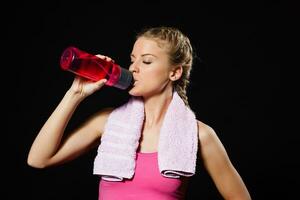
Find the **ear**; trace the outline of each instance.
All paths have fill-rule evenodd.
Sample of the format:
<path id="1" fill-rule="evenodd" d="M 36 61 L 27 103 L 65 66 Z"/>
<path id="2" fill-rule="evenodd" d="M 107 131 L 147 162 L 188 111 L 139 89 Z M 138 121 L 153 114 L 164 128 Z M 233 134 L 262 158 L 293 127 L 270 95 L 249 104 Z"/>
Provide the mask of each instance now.
<path id="1" fill-rule="evenodd" d="M 171 81 L 175 81 L 181 78 L 183 71 L 183 70 L 182 66 L 179 66 L 175 67 L 170 71 L 169 78 Z"/>

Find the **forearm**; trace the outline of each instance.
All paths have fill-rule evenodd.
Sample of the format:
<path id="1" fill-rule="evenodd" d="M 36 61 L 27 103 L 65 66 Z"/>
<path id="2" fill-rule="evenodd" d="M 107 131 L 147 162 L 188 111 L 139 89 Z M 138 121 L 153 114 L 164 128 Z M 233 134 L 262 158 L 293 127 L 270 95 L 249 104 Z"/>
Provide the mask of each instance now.
<path id="1" fill-rule="evenodd" d="M 43 126 L 35 139 L 31 147 L 28 157 L 28 164 L 32 166 L 41 168 L 45 166 L 46 162 L 56 153 L 60 145 L 63 134 L 68 123 L 71 117 L 79 104 L 82 100 L 81 96 L 70 91 L 68 91 L 54 111 Z"/>

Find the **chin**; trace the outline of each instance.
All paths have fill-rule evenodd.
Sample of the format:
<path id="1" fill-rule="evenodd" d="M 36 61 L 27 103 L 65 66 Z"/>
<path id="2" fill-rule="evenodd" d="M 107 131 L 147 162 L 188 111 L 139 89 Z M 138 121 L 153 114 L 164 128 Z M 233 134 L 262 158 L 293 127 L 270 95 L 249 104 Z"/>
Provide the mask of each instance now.
<path id="1" fill-rule="evenodd" d="M 139 92 L 134 89 L 136 88 L 132 88 L 131 91 L 130 89 L 128 93 L 132 96 L 139 97 L 137 96 L 141 96 L 143 95 Z"/>

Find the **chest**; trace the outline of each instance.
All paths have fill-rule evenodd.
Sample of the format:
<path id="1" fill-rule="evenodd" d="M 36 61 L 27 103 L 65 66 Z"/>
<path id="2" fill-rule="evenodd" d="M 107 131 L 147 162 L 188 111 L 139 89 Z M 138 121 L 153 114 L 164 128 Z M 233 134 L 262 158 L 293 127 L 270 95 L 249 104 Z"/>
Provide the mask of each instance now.
<path id="1" fill-rule="evenodd" d="M 157 152 L 159 139 L 160 132 L 160 128 L 158 127 L 153 127 L 155 128 L 148 129 L 144 128 L 142 131 L 139 143 L 139 146 L 138 151 L 141 152 Z"/>
<path id="2" fill-rule="evenodd" d="M 100 193 L 102 197 L 101 199 L 120 199 L 120 195 L 122 195 L 122 199 L 127 200 L 138 199 L 142 199 L 146 200 L 151 199 L 161 199 L 168 200 L 183 199 L 188 183 L 188 177 L 182 177 L 178 179 L 172 178 L 167 178 L 161 175 L 158 165 L 158 153 L 137 153 L 135 173 L 132 179 L 126 179 L 122 182 L 118 182 L 101 180 L 100 185 Z"/>

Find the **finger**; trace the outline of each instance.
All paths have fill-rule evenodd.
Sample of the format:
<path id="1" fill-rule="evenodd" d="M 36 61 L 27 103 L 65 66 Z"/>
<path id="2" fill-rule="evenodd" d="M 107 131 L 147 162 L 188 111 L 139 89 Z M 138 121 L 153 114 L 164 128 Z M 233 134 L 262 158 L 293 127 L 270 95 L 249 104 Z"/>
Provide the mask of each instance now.
<path id="1" fill-rule="evenodd" d="M 106 56 L 100 54 L 96 54 L 98 55 L 94 55 L 102 59 L 106 59 Z"/>
<path id="2" fill-rule="evenodd" d="M 112 60 L 111 58 L 106 56 L 106 60 L 109 62 L 113 61 Z"/>
<path id="3" fill-rule="evenodd" d="M 107 56 L 101 55 L 102 54 L 97 54 L 96 56 L 102 59 L 104 59 L 109 62 L 116 62 L 114 60 Z"/>
<path id="4" fill-rule="evenodd" d="M 107 79 L 102 79 L 96 82 L 96 84 L 100 87 L 102 87 L 107 81 Z"/>

